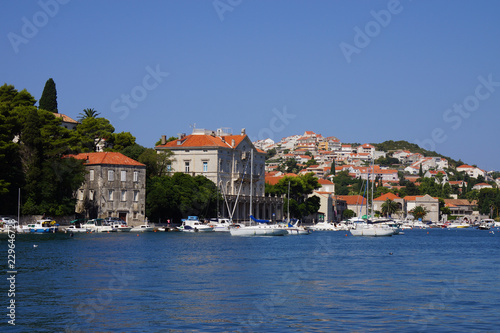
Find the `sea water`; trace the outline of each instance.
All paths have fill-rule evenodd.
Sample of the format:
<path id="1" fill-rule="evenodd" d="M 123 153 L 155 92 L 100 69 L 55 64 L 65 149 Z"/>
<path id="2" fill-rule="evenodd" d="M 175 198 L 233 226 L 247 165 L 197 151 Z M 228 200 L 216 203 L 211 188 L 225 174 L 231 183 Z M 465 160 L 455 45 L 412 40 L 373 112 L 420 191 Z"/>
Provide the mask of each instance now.
<path id="1" fill-rule="evenodd" d="M 4 314 L 0 330 L 7 332 L 355 332 L 469 332 L 500 332 L 500 229 L 485 231 L 470 229 L 425 229 L 421 230 L 405 230 L 405 235 L 377 238 L 353 237 L 347 232 L 314 232 L 310 235 L 275 237 L 235 237 L 227 233 L 125 233 L 93 234 L 17 235 L 15 241 L 16 259 L 15 326 L 8 324 L 9 281 L 4 278 L 1 283 Z M 2 268 L 7 278 L 7 238 L 1 238 Z"/>

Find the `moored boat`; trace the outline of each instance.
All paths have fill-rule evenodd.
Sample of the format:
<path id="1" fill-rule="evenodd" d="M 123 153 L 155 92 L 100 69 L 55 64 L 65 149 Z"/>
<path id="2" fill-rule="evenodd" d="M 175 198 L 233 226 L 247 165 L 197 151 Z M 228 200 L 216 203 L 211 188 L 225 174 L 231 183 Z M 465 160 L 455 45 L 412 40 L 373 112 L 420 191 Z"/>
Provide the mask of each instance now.
<path id="1" fill-rule="evenodd" d="M 197 216 L 188 216 L 188 218 L 182 220 L 182 224 L 177 228 L 180 230 L 184 232 L 211 232 L 215 230 L 210 226 L 206 224 L 204 224 L 200 221 L 199 220 Z"/>
<path id="2" fill-rule="evenodd" d="M 41 219 L 43 220 L 38 220 L 34 223 L 29 224 L 24 226 L 22 226 L 22 231 L 25 233 L 54 233 L 58 231 L 58 225 L 54 220 L 50 219 Z"/>
<path id="3" fill-rule="evenodd" d="M 269 220 L 262 220 L 256 219 L 251 215 L 250 217 L 252 221 L 258 223 L 255 225 L 247 225 L 249 226 L 244 225 L 230 229 L 230 234 L 233 236 L 283 236 L 288 234 L 287 230 L 284 227 L 277 224 L 271 224 Z"/>

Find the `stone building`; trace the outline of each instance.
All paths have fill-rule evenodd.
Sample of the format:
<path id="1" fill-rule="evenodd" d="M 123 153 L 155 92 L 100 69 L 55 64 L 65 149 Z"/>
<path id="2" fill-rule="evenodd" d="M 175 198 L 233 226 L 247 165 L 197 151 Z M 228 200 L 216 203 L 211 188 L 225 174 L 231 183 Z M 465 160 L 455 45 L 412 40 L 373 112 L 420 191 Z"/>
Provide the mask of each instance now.
<path id="1" fill-rule="evenodd" d="M 194 129 L 192 135 L 179 135 L 178 139 L 168 142 L 163 135 L 161 144 L 155 147 L 158 154 L 169 150 L 174 154 L 170 172 L 183 172 L 193 176 L 202 175 L 215 183 L 227 202 L 221 202 L 219 208 L 219 215 L 229 217 L 234 210 L 233 221 L 247 220 L 250 214 L 262 219 L 282 219 L 283 202 L 282 198 L 265 197 L 265 152 L 255 148 L 243 129 L 239 135 L 232 135 L 229 129 L 222 128 L 215 131 L 200 129 Z M 252 212 L 250 212 L 250 200 L 252 196 Z"/>
<path id="2" fill-rule="evenodd" d="M 81 188 L 77 190 L 76 197 L 77 197 L 76 212 L 88 218 L 96 218 L 117 217 L 131 225 L 143 224 L 145 217 L 146 177 L 146 166 L 118 152 L 96 152 L 94 153 L 81 153 L 70 157 L 83 160 L 87 171 L 84 183 Z"/>

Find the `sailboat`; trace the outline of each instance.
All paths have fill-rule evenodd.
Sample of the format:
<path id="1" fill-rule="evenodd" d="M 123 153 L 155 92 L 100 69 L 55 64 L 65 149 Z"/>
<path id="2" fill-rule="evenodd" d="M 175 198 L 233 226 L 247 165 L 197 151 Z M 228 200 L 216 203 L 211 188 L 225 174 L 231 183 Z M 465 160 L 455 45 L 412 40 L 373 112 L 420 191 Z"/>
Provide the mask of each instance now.
<path id="1" fill-rule="evenodd" d="M 371 215 L 368 215 L 368 199 L 366 205 L 366 213 L 367 211 L 366 220 L 363 216 L 363 219 L 357 218 L 351 220 L 354 226 L 350 229 L 350 233 L 354 236 L 386 237 L 391 236 L 395 233 L 395 229 L 386 224 L 382 224 L 376 223 L 372 220 L 369 219 L 373 213 L 373 196 L 374 184 L 372 184 L 372 199 L 372 203 L 370 207 L 370 211 Z M 366 189 L 367 197 L 370 195 L 370 190 L 369 186 L 370 182 L 370 173 L 368 173 Z M 373 171 L 373 159 L 371 169 Z"/>
<path id="2" fill-rule="evenodd" d="M 252 215 L 253 207 L 253 148 L 251 151 L 250 191 L 250 219 L 257 224 L 252 223 L 249 225 L 244 225 L 230 228 L 230 234 L 233 236 L 282 236 L 288 234 L 287 230 L 283 227 L 279 225 L 270 223 L 272 222 L 268 220 L 257 219 Z"/>

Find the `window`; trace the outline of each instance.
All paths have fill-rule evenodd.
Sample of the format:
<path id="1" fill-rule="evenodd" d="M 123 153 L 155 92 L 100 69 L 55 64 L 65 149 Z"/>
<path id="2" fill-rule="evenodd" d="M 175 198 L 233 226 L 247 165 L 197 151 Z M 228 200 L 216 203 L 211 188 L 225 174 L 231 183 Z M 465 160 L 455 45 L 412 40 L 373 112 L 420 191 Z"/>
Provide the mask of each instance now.
<path id="1" fill-rule="evenodd" d="M 190 163 L 191 162 L 187 161 L 185 163 L 185 173 L 189 173 L 190 171 Z"/>
<path id="2" fill-rule="evenodd" d="M 128 191 L 124 190 L 121 190 L 121 201 L 126 201 L 126 192 Z"/>
<path id="3" fill-rule="evenodd" d="M 126 181 L 127 175 L 127 171 L 123 170 L 121 172 L 121 180 L 122 182 Z"/>
<path id="4" fill-rule="evenodd" d="M 172 168 L 170 164 L 168 164 L 167 167 L 167 172 L 171 172 L 172 170 Z"/>
<path id="5" fill-rule="evenodd" d="M 94 171 L 92 168 L 89 173 L 90 181 L 94 181 Z"/>
<path id="6" fill-rule="evenodd" d="M 114 181 L 114 170 L 108 170 L 108 181 Z"/>
<path id="7" fill-rule="evenodd" d="M 203 172 L 207 172 L 208 170 L 208 163 L 207 161 L 203 161 Z"/>
<path id="8" fill-rule="evenodd" d="M 138 182 L 138 175 L 139 175 L 138 171 L 134 171 L 133 176 L 133 180 L 134 182 Z"/>
<path id="9" fill-rule="evenodd" d="M 92 200 L 90 201 L 94 200 L 94 194 L 95 194 L 94 190 L 90 190 L 89 193 L 89 200 Z"/>
<path id="10" fill-rule="evenodd" d="M 133 194 L 133 200 L 134 202 L 138 202 L 139 200 L 139 191 L 134 191 Z"/>
<path id="11" fill-rule="evenodd" d="M 113 201 L 113 190 L 108 190 L 108 201 Z"/>
<path id="12" fill-rule="evenodd" d="M 78 200 L 83 200 L 84 198 L 84 192 L 83 190 L 79 190 L 78 195 Z"/>

